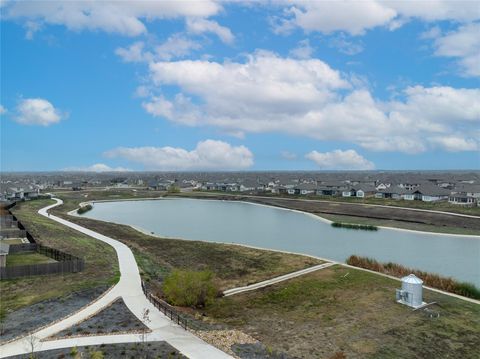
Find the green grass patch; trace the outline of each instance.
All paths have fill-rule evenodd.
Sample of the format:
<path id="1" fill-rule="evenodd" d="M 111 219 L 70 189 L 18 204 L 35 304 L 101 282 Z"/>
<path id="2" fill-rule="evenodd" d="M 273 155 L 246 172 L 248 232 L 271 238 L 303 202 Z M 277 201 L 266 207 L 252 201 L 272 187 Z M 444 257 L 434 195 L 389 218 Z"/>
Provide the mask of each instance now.
<path id="1" fill-rule="evenodd" d="M 25 252 L 23 253 L 16 253 L 7 255 L 7 266 L 15 266 L 32 265 L 37 264 L 52 263 L 57 262 L 51 258 L 35 252 Z"/>

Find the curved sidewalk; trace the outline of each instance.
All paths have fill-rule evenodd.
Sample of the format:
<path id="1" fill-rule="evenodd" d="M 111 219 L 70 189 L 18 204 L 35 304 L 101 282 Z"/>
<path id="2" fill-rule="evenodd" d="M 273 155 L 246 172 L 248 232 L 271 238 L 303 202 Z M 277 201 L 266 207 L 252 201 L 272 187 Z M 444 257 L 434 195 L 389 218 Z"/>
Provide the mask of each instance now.
<path id="1" fill-rule="evenodd" d="M 120 274 L 120 280 L 109 292 L 78 312 L 58 322 L 41 329 L 33 333 L 36 338 L 43 340 L 86 319 L 100 311 L 117 298 L 121 297 L 131 312 L 142 321 L 142 313 L 145 308 L 150 310 L 149 317 L 151 321 L 146 324 L 152 331 L 148 336 L 148 341 L 162 340 L 167 342 L 189 358 L 209 358 L 213 359 L 230 358 L 232 357 L 175 324 L 149 302 L 144 295 L 141 286 L 141 280 L 137 264 L 133 254 L 129 247 L 118 241 L 53 215 L 48 215 L 48 210 L 64 203 L 59 199 L 54 199 L 57 203 L 40 209 L 38 213 L 55 221 L 108 244 L 114 248 L 118 258 Z M 141 337 L 137 334 L 126 334 L 124 335 L 114 335 L 92 336 L 80 338 L 41 341 L 36 351 L 64 348 L 83 345 L 106 344 L 128 342 L 142 342 Z M 29 353 L 28 338 L 24 337 L 0 347 L 0 358 Z"/>

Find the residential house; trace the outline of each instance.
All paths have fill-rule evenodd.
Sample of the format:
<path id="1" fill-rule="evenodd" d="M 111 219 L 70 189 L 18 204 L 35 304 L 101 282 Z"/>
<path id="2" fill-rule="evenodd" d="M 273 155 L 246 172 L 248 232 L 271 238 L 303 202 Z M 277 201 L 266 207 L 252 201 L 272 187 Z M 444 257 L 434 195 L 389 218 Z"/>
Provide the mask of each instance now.
<path id="1" fill-rule="evenodd" d="M 457 193 L 455 194 L 451 194 L 448 198 L 448 202 L 452 204 L 462 205 L 471 206 L 475 205 L 477 202 L 477 198 L 470 196 L 469 196 L 465 193 Z"/>

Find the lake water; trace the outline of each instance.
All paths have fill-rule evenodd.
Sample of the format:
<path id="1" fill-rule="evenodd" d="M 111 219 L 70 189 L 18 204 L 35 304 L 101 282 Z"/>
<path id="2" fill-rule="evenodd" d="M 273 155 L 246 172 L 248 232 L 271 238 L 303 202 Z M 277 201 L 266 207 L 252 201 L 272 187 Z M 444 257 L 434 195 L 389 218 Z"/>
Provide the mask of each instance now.
<path id="1" fill-rule="evenodd" d="M 131 225 L 157 235 L 185 239 L 242 244 L 272 249 L 289 251 L 313 255 L 338 261 L 344 261 L 352 254 L 371 257 L 383 262 L 390 261 L 426 271 L 437 273 L 473 283 L 480 288 L 480 237 L 443 235 L 386 229 L 375 231 L 352 230 L 332 227 L 326 222 L 307 214 L 286 210 L 240 202 L 192 199 L 164 199 L 158 200 L 106 202 L 95 203 L 92 210 L 83 215 L 89 218 Z"/>

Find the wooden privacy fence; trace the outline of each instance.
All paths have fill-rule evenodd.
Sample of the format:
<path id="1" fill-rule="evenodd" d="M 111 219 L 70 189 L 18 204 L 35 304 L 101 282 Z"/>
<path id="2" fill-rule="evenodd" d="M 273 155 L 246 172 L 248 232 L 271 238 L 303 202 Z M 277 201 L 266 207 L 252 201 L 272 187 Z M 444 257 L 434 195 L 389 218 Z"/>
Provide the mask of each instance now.
<path id="1" fill-rule="evenodd" d="M 0 268 L 0 280 L 9 279 L 32 276 L 53 274 L 64 273 L 75 273 L 84 270 L 84 263 L 83 259 L 77 259 L 61 262 L 39 264 L 18 266 L 6 267 Z"/>
<path id="2" fill-rule="evenodd" d="M 34 243 L 27 244 L 23 244 L 11 245 L 9 249 L 9 253 L 16 253 L 34 251 L 38 253 L 49 257 L 58 261 L 54 263 L 48 263 L 17 266 L 9 266 L 0 268 L 0 280 L 31 276 L 64 273 L 74 273 L 83 271 L 85 267 L 85 263 L 83 259 L 61 251 Z"/>
<path id="3" fill-rule="evenodd" d="M 170 319 L 178 324 L 186 330 L 189 328 L 195 329 L 194 323 L 186 318 L 181 316 L 174 308 L 166 302 L 159 298 L 155 296 L 150 292 L 148 290 L 143 280 L 141 283 L 143 292 L 147 298 L 155 307 L 166 315 Z"/>
<path id="4" fill-rule="evenodd" d="M 14 228 L 7 228 L 5 229 L 0 229 L 0 238 L 23 238 L 27 237 L 27 233 L 26 230 L 22 229 Z"/>

